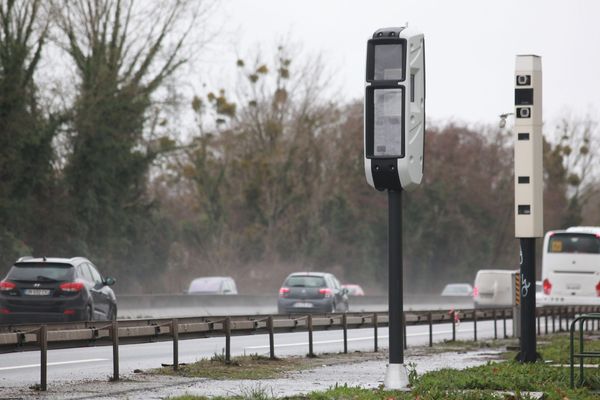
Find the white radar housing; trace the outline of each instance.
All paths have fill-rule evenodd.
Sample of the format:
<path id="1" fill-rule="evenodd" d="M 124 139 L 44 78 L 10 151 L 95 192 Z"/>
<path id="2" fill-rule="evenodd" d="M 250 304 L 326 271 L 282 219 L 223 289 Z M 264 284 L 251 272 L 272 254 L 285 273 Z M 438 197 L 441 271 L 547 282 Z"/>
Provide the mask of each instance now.
<path id="1" fill-rule="evenodd" d="M 530 238 L 543 237 L 543 147 L 542 124 L 542 78 L 541 57 L 534 55 L 517 55 L 515 71 L 515 124 L 514 128 L 515 196 L 515 238 Z"/>
<path id="2" fill-rule="evenodd" d="M 364 163 L 367 182 L 377 190 L 412 190 L 422 182 L 424 163 L 425 105 L 425 46 L 423 34 L 405 27 L 378 29 L 367 44 L 366 83 L 364 110 Z"/>

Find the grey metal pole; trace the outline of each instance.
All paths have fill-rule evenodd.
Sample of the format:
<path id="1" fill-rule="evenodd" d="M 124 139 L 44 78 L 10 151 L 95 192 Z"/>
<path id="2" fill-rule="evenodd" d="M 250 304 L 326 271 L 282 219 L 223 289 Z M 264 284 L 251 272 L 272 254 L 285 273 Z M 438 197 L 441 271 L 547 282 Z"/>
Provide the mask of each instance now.
<path id="1" fill-rule="evenodd" d="M 113 374 L 112 381 L 119 381 L 120 377 L 119 376 L 119 340 L 118 327 L 118 323 L 116 320 L 112 322 L 110 330 L 112 342 L 113 352 L 112 350 L 113 356 Z"/>
<path id="2" fill-rule="evenodd" d="M 269 333 L 269 343 L 270 355 L 270 359 L 275 359 L 274 340 L 274 323 L 273 316 L 269 316 L 267 320 L 267 326 Z"/>
<path id="3" fill-rule="evenodd" d="M 374 313 L 372 318 L 373 318 L 374 338 L 374 352 L 378 352 L 378 318 L 376 313 Z"/>
<path id="4" fill-rule="evenodd" d="M 179 352 L 178 350 L 179 332 L 179 327 L 178 320 L 176 319 L 172 319 L 171 324 L 171 330 L 173 341 L 173 368 L 174 370 L 178 370 L 179 364 L 179 360 L 178 356 Z"/>
<path id="5" fill-rule="evenodd" d="M 47 332 L 47 325 L 42 325 L 39 331 L 39 335 L 38 340 L 40 347 L 40 391 L 47 391 L 47 353 L 48 349 Z"/>

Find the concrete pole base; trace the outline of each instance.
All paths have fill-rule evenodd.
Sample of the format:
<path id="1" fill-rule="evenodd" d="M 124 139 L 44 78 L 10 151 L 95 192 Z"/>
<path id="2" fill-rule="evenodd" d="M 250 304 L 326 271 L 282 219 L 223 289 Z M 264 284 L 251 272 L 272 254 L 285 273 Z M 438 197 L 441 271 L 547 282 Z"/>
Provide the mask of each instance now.
<path id="1" fill-rule="evenodd" d="M 391 364 L 390 362 L 387 366 L 385 378 L 384 383 L 385 388 L 393 390 L 399 390 L 408 388 L 409 383 L 407 367 L 403 364 Z"/>

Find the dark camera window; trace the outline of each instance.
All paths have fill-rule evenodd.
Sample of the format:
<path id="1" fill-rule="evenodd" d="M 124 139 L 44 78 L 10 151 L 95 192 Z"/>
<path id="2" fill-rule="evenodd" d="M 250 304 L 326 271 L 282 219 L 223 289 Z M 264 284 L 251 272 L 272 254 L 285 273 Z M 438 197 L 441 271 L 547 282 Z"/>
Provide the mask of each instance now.
<path id="1" fill-rule="evenodd" d="M 374 121 L 374 125 L 373 129 L 374 133 L 374 156 L 379 157 L 401 157 L 403 153 L 402 142 L 402 126 L 404 102 L 403 90 L 400 88 L 396 89 L 378 89 L 374 91 L 373 113 Z"/>
<path id="2" fill-rule="evenodd" d="M 531 85 L 531 75 L 517 75 L 516 78 L 516 85 L 519 86 L 527 86 Z"/>
<path id="3" fill-rule="evenodd" d="M 530 89 L 515 89 L 515 105 L 533 105 L 533 89 L 529 88 Z"/>
<path id="4" fill-rule="evenodd" d="M 531 118 L 531 108 L 529 107 L 517 107 L 517 118 Z"/>
<path id="5" fill-rule="evenodd" d="M 403 54 L 403 44 L 379 44 L 374 46 L 374 80 L 402 80 L 403 78 L 404 59 Z"/>

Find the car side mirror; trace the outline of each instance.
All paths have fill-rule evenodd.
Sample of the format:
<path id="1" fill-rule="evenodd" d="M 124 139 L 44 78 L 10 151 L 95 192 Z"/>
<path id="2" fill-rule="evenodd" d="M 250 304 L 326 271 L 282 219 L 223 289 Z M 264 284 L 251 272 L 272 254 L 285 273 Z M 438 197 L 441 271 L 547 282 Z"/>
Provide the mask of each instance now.
<path id="1" fill-rule="evenodd" d="M 104 285 L 109 286 L 111 286 L 115 284 L 116 283 L 116 279 L 112 277 L 106 277 L 104 280 Z"/>

